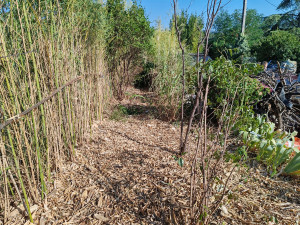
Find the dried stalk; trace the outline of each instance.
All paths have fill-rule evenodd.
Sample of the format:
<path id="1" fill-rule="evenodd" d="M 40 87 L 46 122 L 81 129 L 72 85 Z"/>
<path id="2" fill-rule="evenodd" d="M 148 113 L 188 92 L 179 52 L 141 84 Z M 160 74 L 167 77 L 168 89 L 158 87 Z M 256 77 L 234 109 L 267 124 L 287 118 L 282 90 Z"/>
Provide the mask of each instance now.
<path id="1" fill-rule="evenodd" d="M 29 113 L 33 110 L 37 108 L 41 105 L 45 103 L 45 102 L 49 100 L 54 96 L 61 91 L 66 87 L 82 79 L 82 77 L 78 77 L 74 79 L 65 84 L 56 90 L 52 92 L 49 96 L 45 98 L 41 101 L 31 107 L 27 109 L 21 113 L 10 118 L 5 121 L 4 123 L 0 124 L 0 130 L 1 130 L 12 123 L 18 120 L 23 116 Z"/>
<path id="2" fill-rule="evenodd" d="M 11 180 L 12 181 L 16 191 L 24 207 L 24 209 L 26 209 L 28 215 L 31 222 L 33 222 L 33 219 L 31 214 L 30 207 L 28 200 L 27 193 L 26 195 L 25 187 L 22 180 L 21 176 L 20 169 L 18 162 L 16 161 L 17 157 L 16 157 L 14 149 L 12 148 L 13 149 L 13 153 L 17 170 L 17 174 L 20 182 L 24 197 L 24 199 L 22 197 L 18 187 L 14 178 L 11 172 L 8 164 L 6 158 L 5 150 L 1 140 L 1 151 L 3 159 L 3 166 L 6 167 Z M 25 201 L 23 200 L 25 199 Z"/>
<path id="3" fill-rule="evenodd" d="M 0 160 L 0 165 L 3 179 L 3 183 L 4 187 L 3 186 L 4 192 L 4 198 L 3 196 L 2 201 L 5 203 L 1 205 L 4 207 L 4 224 L 6 223 L 8 215 L 9 215 L 9 209 L 8 192 L 8 181 L 6 171 L 6 167 L 4 161 L 5 163 L 5 150 L 3 144 L 4 143 L 0 143 L 0 147 L 2 156 L 2 160 Z"/>
<path id="4" fill-rule="evenodd" d="M 101 117 L 104 99 L 108 90 L 105 79 L 100 79 L 100 75 L 105 73 L 104 69 L 103 44 L 102 38 L 97 38 L 94 43 L 89 43 L 85 40 L 89 34 L 82 38 L 82 24 L 76 20 L 79 13 L 86 13 L 88 11 L 74 12 L 75 3 L 71 2 L 62 15 L 59 1 L 52 1 L 34 6 L 27 1 L 10 0 L 4 3 L 9 10 L 2 12 L 2 18 L 0 22 L 0 49 L 1 53 L 0 62 L 1 83 L 0 92 L 1 97 L 0 102 L 0 135 L 9 154 L 7 160 L 8 165 L 16 174 L 15 179 L 27 208 L 27 202 L 41 202 L 40 193 L 43 199 L 47 184 L 50 180 L 51 169 L 59 169 L 61 160 L 72 154 L 77 140 L 83 140 L 83 135 L 89 131 L 92 120 L 96 119 L 95 112 Z M 42 98 L 42 94 L 55 90 L 68 81 L 76 79 L 79 74 L 86 74 L 75 88 L 64 88 L 63 93 L 59 92 L 53 101 Z M 7 184 L 1 184 L 1 192 L 0 196 L 5 198 L 3 202 L 10 206 L 16 188 L 11 188 L 9 176 L 7 171 Z M 94 55 L 90 53 L 90 49 L 97 49 Z M 91 67 L 92 63 L 98 67 Z M 17 120 L 18 124 L 12 125 Z M 6 122 L 4 118 L 10 118 Z M 2 170 L 6 167 L 2 164 Z M 91 57 L 86 57 L 89 53 Z"/>

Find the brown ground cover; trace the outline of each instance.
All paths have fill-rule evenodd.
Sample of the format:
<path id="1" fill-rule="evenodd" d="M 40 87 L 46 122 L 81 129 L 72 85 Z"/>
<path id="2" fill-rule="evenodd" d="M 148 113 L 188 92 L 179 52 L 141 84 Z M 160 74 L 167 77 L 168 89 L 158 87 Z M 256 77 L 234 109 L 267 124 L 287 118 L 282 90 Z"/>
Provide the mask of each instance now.
<path id="1" fill-rule="evenodd" d="M 76 149 L 76 155 L 72 161 L 66 161 L 59 172 L 54 175 L 52 187 L 45 203 L 37 206 L 34 215 L 36 224 L 188 224 L 189 209 L 190 159 L 186 155 L 184 167 L 180 167 L 173 158 L 178 149 L 179 137 L 179 126 L 158 119 L 156 109 L 138 98 L 129 98 L 120 103 L 127 107 L 131 107 L 136 112 L 120 121 L 111 120 L 110 116 L 112 112 L 108 111 L 103 121 L 97 121 L 93 123 L 91 135 L 87 136 L 87 141 Z M 214 216 L 214 224 L 298 224 L 300 220 L 300 191 L 299 180 L 286 177 L 271 179 L 266 173 L 264 167 L 251 160 L 247 165 L 237 168 L 234 173 L 228 189 L 227 195 L 220 208 Z M 8 224 L 23 224 L 24 219 L 16 211 Z M 223 169 L 225 174 L 229 172 L 232 163 L 227 163 Z M 130 90 L 137 94 L 147 96 L 147 94 L 136 90 Z"/>

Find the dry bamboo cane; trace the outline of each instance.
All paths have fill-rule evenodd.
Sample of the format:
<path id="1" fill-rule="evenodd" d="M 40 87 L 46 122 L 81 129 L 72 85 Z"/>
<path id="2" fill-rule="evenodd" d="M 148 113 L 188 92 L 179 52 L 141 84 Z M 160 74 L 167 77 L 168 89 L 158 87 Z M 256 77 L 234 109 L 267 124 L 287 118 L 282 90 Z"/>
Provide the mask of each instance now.
<path id="1" fill-rule="evenodd" d="M 2 170 L 3 182 L 4 187 L 3 187 L 5 194 L 4 192 L 5 197 L 3 197 L 4 204 L 4 224 L 6 223 L 8 215 L 9 215 L 9 211 L 8 190 L 8 180 L 6 172 L 6 167 L 4 161 L 5 163 L 5 152 L 3 143 L 1 141 L 0 146 L 2 156 L 2 160 L 0 160 L 0 166 Z"/>
<path id="2" fill-rule="evenodd" d="M 47 97 L 33 106 L 29 108 L 21 113 L 10 118 L 5 121 L 4 123 L 0 124 L 0 130 L 1 130 L 12 123 L 19 120 L 21 117 L 29 113 L 40 106 L 41 105 L 50 99 L 65 88 L 66 87 L 82 79 L 82 75 L 81 77 L 78 77 L 70 81 L 54 91 Z"/>
<path id="3" fill-rule="evenodd" d="M 43 170 L 41 159 L 40 147 L 39 145 L 37 131 L 35 124 L 35 120 L 33 116 L 32 115 L 34 127 L 34 135 L 36 142 L 38 162 L 39 166 L 40 178 L 42 187 L 42 191 L 41 193 L 42 199 L 44 198 L 44 194 L 47 192 L 46 187 Z M 31 56 L 33 64 L 34 74 L 34 75 L 38 96 L 39 101 L 43 100 L 42 99 L 40 84 L 39 77 L 36 60 L 34 53 L 32 53 Z M 31 48 L 33 48 L 33 44 L 31 36 L 30 27 L 27 14 L 27 11 L 25 7 L 25 2 L 23 2 L 23 10 L 27 32 L 29 44 Z M 46 126 L 45 117 L 44 106 L 40 103 L 40 108 L 42 120 L 42 126 L 46 144 L 47 157 L 48 155 L 48 150 L 49 152 L 46 130 Z M 47 158 L 47 166 L 49 163 L 49 158 Z"/>

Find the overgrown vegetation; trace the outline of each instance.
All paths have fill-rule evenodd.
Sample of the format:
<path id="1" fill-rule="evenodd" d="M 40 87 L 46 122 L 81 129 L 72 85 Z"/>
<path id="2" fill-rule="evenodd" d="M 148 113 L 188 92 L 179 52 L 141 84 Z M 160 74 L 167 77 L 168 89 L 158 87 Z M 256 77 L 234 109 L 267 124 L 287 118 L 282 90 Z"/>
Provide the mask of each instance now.
<path id="1" fill-rule="evenodd" d="M 295 29 L 288 31 L 279 30 L 270 32 L 269 35 L 261 39 L 257 45 L 254 48 L 258 60 L 263 61 L 267 61 L 270 59 L 274 60 L 283 61 L 288 59 L 298 61 L 299 64 L 300 52 L 300 28 Z"/>
<path id="2" fill-rule="evenodd" d="M 102 117 L 102 111 L 108 97 L 112 94 L 117 100 L 122 101 L 126 95 L 126 90 L 129 85 L 150 89 L 157 95 L 155 101 L 161 117 L 169 121 L 181 120 L 181 135 L 178 155 L 173 157 L 184 167 L 184 154 L 193 153 L 191 166 L 190 183 L 190 212 L 189 221 L 193 224 L 208 224 L 224 198 L 227 183 L 232 174 L 233 166 L 229 175 L 223 176 L 219 168 L 223 165 L 230 135 L 235 131 L 239 132 L 243 144 L 237 163 L 247 155 L 247 151 L 255 151 L 258 160 L 266 164 L 272 177 L 282 173 L 299 175 L 299 151 L 293 148 L 294 133 L 288 134 L 275 129 L 274 124 L 267 122 L 261 117 L 255 118 L 252 107 L 266 92 L 258 81 L 249 76 L 260 73 L 263 68 L 254 62 L 272 59 L 280 61 L 290 59 L 299 61 L 300 56 L 299 21 L 300 16 L 288 14 L 264 18 L 254 10 L 248 10 L 245 36 L 240 35 L 241 12 L 235 11 L 232 15 L 224 10 L 217 16 L 222 0 L 207 0 L 208 6 L 212 7 L 207 13 L 206 19 L 196 14 L 189 15 L 185 10 L 177 14 L 176 7 L 177 1 L 173 0 L 174 12 L 169 29 L 163 29 L 159 21 L 156 27 L 152 28 L 143 8 L 135 1 L 130 2 L 123 0 L 107 0 L 105 4 L 90 0 L 58 1 L 29 1 L 5 0 L 0 3 L 0 116 L 0 132 L 0 219 L 6 222 L 12 202 L 22 203 L 27 212 L 28 220 L 33 221 L 29 206 L 45 201 L 53 173 L 60 171 L 63 160 L 72 160 L 76 147 L 85 140 L 93 121 Z M 126 107 L 120 103 L 110 115 L 110 119 L 123 121 L 130 115 L 140 114 L 142 109 Z M 279 8 L 289 8 L 291 14 L 299 9 L 299 0 L 281 2 Z M 58 93 L 33 110 L 29 110 L 26 115 L 21 113 L 44 99 L 59 88 Z M 197 146 L 193 152 L 189 149 L 190 134 L 197 140 Z M 218 182 L 223 183 L 224 187 L 222 193 L 217 193 L 213 186 Z M 10 120 L 16 122 L 3 126 L 4 122 Z M 214 61 L 207 61 L 208 55 L 213 57 Z M 215 119 L 210 128 L 210 117 Z M 290 140 L 292 148 L 285 146 Z M 187 122 L 187 130 L 182 128 Z M 71 81 L 68 86 L 62 86 Z M 218 194 L 218 198 L 211 197 Z"/>
<path id="3" fill-rule="evenodd" d="M 164 30 L 163 31 L 159 24 L 154 33 L 153 42 L 154 50 L 155 52 L 153 58 L 154 63 L 155 67 L 153 70 L 154 75 L 152 88 L 159 96 L 158 103 L 162 116 L 170 120 L 175 120 L 178 115 L 178 111 L 180 107 L 180 97 L 181 85 L 180 74 L 181 64 L 180 59 L 181 55 L 177 43 L 177 38 L 174 31 Z"/>
<path id="4" fill-rule="evenodd" d="M 209 38 L 212 26 L 220 6 L 220 1 L 213 1 L 208 0 L 207 23 L 205 27 L 205 33 L 204 37 L 198 36 L 197 40 L 198 44 L 196 65 L 192 67 L 191 71 L 187 73 L 185 53 L 186 53 L 185 32 L 185 27 L 180 25 L 180 19 L 185 15 L 178 16 L 176 11 L 177 1 L 173 0 L 174 16 L 174 21 L 178 44 L 178 49 L 181 50 L 181 60 L 178 56 L 178 61 L 181 65 L 181 70 L 178 71 L 178 79 L 177 83 L 181 84 L 179 90 L 174 86 L 170 86 L 178 95 L 177 100 L 178 109 L 181 104 L 181 133 L 179 155 L 173 158 L 178 162 L 180 166 L 183 166 L 183 158 L 186 153 L 191 153 L 192 151 L 188 149 L 190 132 L 193 122 L 196 122 L 193 128 L 197 142 L 197 147 L 193 152 L 193 161 L 191 167 L 190 219 L 192 224 L 198 224 L 200 220 L 202 224 L 209 224 L 212 216 L 221 203 L 225 195 L 225 191 L 218 196 L 218 201 L 214 201 L 215 192 L 214 187 L 216 183 L 215 178 L 221 179 L 225 190 L 234 168 L 230 169 L 229 175 L 224 176 L 218 170 L 224 163 L 224 157 L 228 144 L 228 138 L 234 129 L 242 129 L 238 126 L 248 125 L 252 122 L 251 118 L 254 114 L 250 107 L 264 95 L 262 85 L 257 81 L 249 77 L 249 75 L 259 73 L 263 68 L 255 64 L 243 64 L 251 59 L 250 50 L 254 45 L 256 41 L 264 35 L 259 25 L 261 18 L 260 16 L 253 16 L 257 19 L 253 40 L 249 43 L 250 38 L 239 34 L 236 30 L 237 35 L 231 35 L 232 39 L 232 46 L 229 46 L 226 57 L 228 61 L 224 58 L 217 58 L 212 62 L 203 60 L 199 61 L 199 46 L 204 43 L 204 59 L 207 57 L 209 48 L 209 39 L 214 43 L 218 40 L 218 35 L 214 35 L 215 40 Z M 272 144 L 268 144 L 263 140 L 257 139 L 256 144 L 265 143 L 260 147 L 264 150 L 259 151 L 258 158 L 262 158 L 267 164 L 268 168 L 272 170 L 271 175 L 276 175 L 278 167 L 289 160 L 293 149 L 285 146 L 283 142 L 291 139 L 296 134 L 281 136 L 272 136 L 276 139 L 274 146 L 273 144 L 274 140 L 269 140 Z M 188 126 L 183 136 L 183 118 L 184 107 L 183 103 L 185 96 L 188 92 L 189 85 L 186 85 L 187 74 L 191 74 L 194 81 L 195 93 L 195 102 L 188 118 Z M 217 118 L 218 125 L 214 134 L 208 127 L 208 106 L 212 109 Z M 298 173 L 299 168 L 299 157 L 297 153 L 295 158 L 290 161 L 284 171 L 292 173 Z M 237 26 L 233 23 L 228 31 L 234 31 Z M 265 126 L 266 132 L 274 133 L 276 129 L 269 129 Z M 236 60 L 242 64 L 236 65 L 230 60 Z M 229 25 L 221 19 L 220 22 L 224 25 Z M 224 37 L 230 37 L 227 33 L 223 32 Z M 289 57 L 281 52 L 282 58 Z M 270 150 L 265 156 L 264 154 L 266 149 Z M 249 146 L 249 142 L 245 141 L 244 144 Z M 201 190 L 200 192 L 197 185 L 201 185 Z M 244 157 L 247 155 L 244 150 Z M 240 26 L 240 22 L 235 23 Z M 225 45 L 229 41 L 224 41 Z M 260 35 L 259 38 L 254 35 Z"/>
<path id="5" fill-rule="evenodd" d="M 279 8 L 294 8 L 285 14 L 271 15 L 267 17 L 264 17 L 253 9 L 247 9 L 246 25 L 246 32 L 243 38 L 240 34 L 241 12 L 237 10 L 230 14 L 226 11 L 223 11 L 217 16 L 212 37 L 210 40 L 211 46 L 210 55 L 214 58 L 218 57 L 222 55 L 229 59 L 239 60 L 241 62 L 250 62 L 276 60 L 295 60 L 299 63 L 299 33 L 295 30 L 299 29 L 299 19 L 300 17 L 295 14 L 299 9 L 297 7 L 298 2 L 294 3 L 290 1 L 283 1 Z M 240 58 L 241 52 L 244 57 L 243 59 Z M 241 45 L 241 40 L 243 40 L 244 44 Z M 247 42 L 247 47 L 245 48 L 245 42 Z"/>
<path id="6" fill-rule="evenodd" d="M 204 26 L 202 17 L 196 14 L 189 14 L 185 11 L 182 10 L 180 14 L 177 15 L 178 28 L 181 30 L 181 35 L 182 43 L 184 43 L 187 47 L 188 51 L 193 52 L 197 52 L 198 39 L 203 33 L 203 26 Z M 171 30 L 175 30 L 174 17 L 174 15 L 172 19 L 171 18 L 169 29 Z"/>
<path id="7" fill-rule="evenodd" d="M 208 95 L 208 104 L 214 112 L 217 117 L 222 114 L 223 106 L 227 104 L 227 99 L 234 99 L 231 106 L 234 111 L 238 112 L 241 122 L 237 121 L 235 125 L 237 128 L 249 116 L 251 112 L 251 108 L 253 104 L 260 100 L 263 95 L 264 90 L 263 89 L 257 80 L 250 78 L 249 74 L 256 74 L 260 72 L 262 68 L 256 64 L 242 64 L 244 65 L 234 64 L 234 61 L 226 60 L 223 56 L 213 61 L 208 62 L 205 66 L 205 74 L 210 74 L 211 76 L 210 92 Z M 225 112 L 229 117 L 232 116 Z M 203 79 L 207 79 L 206 77 Z"/>
<path id="8" fill-rule="evenodd" d="M 2 115 L 1 123 L 27 109 L 48 96 L 51 92 L 74 78 L 83 77 L 80 81 L 68 87 L 27 116 L 1 130 L 0 152 L 0 210 L 1 220 L 6 221 L 12 201 L 23 202 L 29 218 L 32 222 L 32 217 L 29 206 L 40 202 L 46 198 L 48 185 L 51 181 L 52 172 L 60 170 L 63 160 L 72 158 L 74 154 L 74 148 L 82 142 L 89 131 L 92 120 L 101 118 L 106 96 L 108 96 L 108 87 L 104 63 L 103 42 L 104 32 L 100 32 L 105 25 L 102 5 L 89 0 L 79 1 L 42 1 L 31 1 L 3 0 L 0 4 L 2 10 L 0 14 L 0 52 L 1 56 L 0 67 L 0 91 L 1 95 L 0 106 Z"/>
<path id="9" fill-rule="evenodd" d="M 125 96 L 126 87 L 133 82 L 135 69 L 139 66 L 141 66 L 144 60 L 144 55 L 151 50 L 151 44 L 150 40 L 152 36 L 152 29 L 149 21 L 145 16 L 144 9 L 138 5 L 136 1 L 133 1 L 131 6 L 126 6 L 126 1 L 122 0 L 108 0 L 106 4 L 108 27 L 106 38 L 106 44 L 107 64 L 111 79 L 112 87 L 115 96 L 121 101 Z"/>

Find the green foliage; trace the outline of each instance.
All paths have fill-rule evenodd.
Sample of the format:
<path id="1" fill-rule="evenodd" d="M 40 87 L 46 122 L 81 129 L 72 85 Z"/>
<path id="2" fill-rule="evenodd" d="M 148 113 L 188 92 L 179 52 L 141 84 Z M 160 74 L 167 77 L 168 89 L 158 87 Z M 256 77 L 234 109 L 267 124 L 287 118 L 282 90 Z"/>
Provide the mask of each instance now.
<path id="1" fill-rule="evenodd" d="M 261 116 L 256 116 L 252 121 L 252 123 L 245 124 L 245 127 L 240 131 L 240 135 L 241 139 L 244 144 L 248 149 L 257 153 L 257 160 L 265 163 L 270 171 L 272 177 L 278 173 L 278 168 L 283 164 L 289 161 L 292 152 L 298 152 L 296 156 L 289 162 L 288 166 L 283 170 L 287 173 L 291 173 L 297 171 L 300 167 L 298 158 L 299 150 L 293 147 L 294 145 L 294 138 L 297 132 L 292 133 L 288 133 L 277 130 L 275 130 L 275 124 L 270 122 L 266 122 L 265 118 Z M 286 146 L 287 143 L 289 143 L 291 147 Z"/>
<path id="2" fill-rule="evenodd" d="M 241 28 L 241 17 L 242 19 L 241 11 L 235 9 L 234 13 L 230 14 L 226 11 L 221 11 L 218 15 L 215 21 L 214 28 L 214 32 L 210 41 L 212 45 L 210 49 L 210 55 L 214 58 L 219 56 L 224 55 L 229 58 L 234 59 L 238 58 L 240 55 L 231 55 L 229 52 L 230 48 L 232 50 L 237 48 L 237 51 L 244 51 L 243 49 L 239 50 L 241 40 L 240 36 Z M 247 37 L 247 41 L 250 49 L 263 35 L 263 31 L 261 27 L 262 19 L 262 15 L 252 8 L 247 11 L 246 23 L 245 36 Z"/>
<path id="3" fill-rule="evenodd" d="M 265 18 L 262 25 L 262 28 L 264 32 L 267 32 L 275 29 L 275 31 L 278 27 L 278 23 L 281 21 L 282 15 L 278 15 L 274 14 L 276 15 L 271 15 Z"/>
<path id="4" fill-rule="evenodd" d="M 239 38 L 237 45 L 237 50 L 235 54 L 235 57 L 238 62 L 242 63 L 246 63 L 250 61 L 250 49 L 247 38 L 245 35 L 241 35 Z"/>
<path id="5" fill-rule="evenodd" d="M 124 98 L 124 95 L 127 85 L 131 82 L 132 78 L 131 74 L 135 67 L 138 66 L 143 58 L 143 53 L 150 51 L 151 47 L 150 41 L 153 33 L 149 20 L 145 17 L 144 9 L 134 1 L 130 7 L 126 9 L 125 0 L 108 0 L 106 4 L 108 24 L 108 30 L 106 38 L 106 49 L 108 65 L 108 69 L 111 77 L 114 94 L 120 100 Z"/>
<path id="6" fill-rule="evenodd" d="M 203 19 L 202 17 L 195 14 L 190 14 L 190 15 L 185 11 L 181 11 L 181 14 L 178 15 L 178 27 L 181 34 L 181 39 L 183 44 L 187 47 L 188 51 L 196 53 L 197 52 L 197 48 L 199 37 L 201 36 L 203 27 Z M 175 30 L 174 18 L 172 18 L 170 22 L 170 30 Z"/>
<path id="7" fill-rule="evenodd" d="M 127 116 L 129 115 L 128 112 L 127 108 L 126 107 L 122 105 L 118 105 L 112 112 L 110 116 L 111 121 L 112 120 L 119 121 L 125 121 Z"/>
<path id="8" fill-rule="evenodd" d="M 172 20 L 171 19 L 170 30 L 161 30 L 160 22 L 155 30 L 153 41 L 154 51 L 152 58 L 153 59 L 154 67 L 152 71 L 153 77 L 152 89 L 159 95 L 159 99 L 157 102 L 161 116 L 166 119 L 174 121 L 177 117 L 181 106 L 182 84 L 181 76 L 182 70 L 182 57 Z M 181 31 L 181 36 L 183 40 L 183 44 L 188 48 L 187 51 L 197 51 L 198 39 L 203 25 L 201 17 L 193 14 L 189 16 L 187 14 L 182 12 L 178 19 L 179 28 Z M 188 94 L 195 94 L 195 77 L 197 73 L 196 70 L 195 61 L 189 54 L 185 54 L 185 92 Z"/>
<path id="9" fill-rule="evenodd" d="M 109 118 L 112 120 L 120 121 L 124 121 L 126 120 L 128 116 L 137 115 L 144 113 L 146 111 L 141 107 L 137 106 L 133 106 L 123 105 L 120 104 L 114 108 Z M 140 95 L 132 94 L 127 94 L 130 100 L 135 99 L 140 99 L 144 101 L 145 101 L 145 97 Z"/>
<path id="10" fill-rule="evenodd" d="M 291 10 L 284 14 L 283 20 L 284 20 L 290 25 L 290 29 L 292 25 L 292 27 L 296 27 L 300 28 L 300 0 L 281 0 L 283 1 L 279 4 L 278 9 L 280 9 Z"/>
<path id="11" fill-rule="evenodd" d="M 226 161 L 228 162 L 232 160 L 233 163 L 239 163 L 243 158 L 243 160 L 247 160 L 248 159 L 248 155 L 247 151 L 246 146 L 240 146 L 236 151 L 232 153 L 226 152 L 225 155 Z"/>
<path id="12" fill-rule="evenodd" d="M 257 54 L 257 59 L 260 61 L 267 61 L 271 59 L 274 60 L 282 61 L 290 59 L 291 60 L 297 60 L 299 63 L 300 53 L 300 37 L 293 33 L 294 32 L 278 30 L 276 31 L 272 31 L 270 35 L 262 39 L 259 43 L 255 48 L 256 56 Z M 296 28 L 294 31 L 296 34 L 298 31 Z"/>
<path id="13" fill-rule="evenodd" d="M 251 64 L 235 65 L 233 61 L 226 60 L 224 56 L 208 62 L 203 65 L 204 78 L 205 82 L 210 74 L 211 78 L 210 90 L 208 98 L 208 104 L 218 119 L 221 116 L 223 107 L 230 107 L 234 110 L 231 113 L 225 112 L 227 118 L 239 117 L 235 126 L 238 126 L 246 121 L 252 113 L 251 104 L 260 100 L 263 95 L 263 87 L 260 86 L 258 81 L 249 77 L 249 75 L 256 74 L 262 70 L 262 67 L 255 64 Z M 160 104 L 164 105 L 169 116 L 174 120 L 180 108 L 181 99 L 180 60 L 180 53 L 176 48 L 176 36 L 169 31 L 161 31 L 157 30 L 155 36 L 157 41 L 155 45 L 158 52 L 156 52 L 155 70 L 156 76 L 154 80 L 153 88 L 160 97 Z M 185 93 L 190 94 L 194 94 L 197 80 L 197 67 L 200 65 L 190 65 L 186 73 L 186 88 Z M 170 46 L 171 40 L 173 40 L 173 46 Z"/>
<path id="14" fill-rule="evenodd" d="M 290 31 L 290 32 L 300 38 L 300 28 L 294 28 L 288 31 Z"/>
<path id="15" fill-rule="evenodd" d="M 284 169 L 284 172 L 288 174 L 296 175 L 300 175 L 300 152 L 298 152 L 288 164 Z"/>
<path id="16" fill-rule="evenodd" d="M 89 42 L 89 44 L 98 44 L 100 42 L 94 43 L 100 39 L 104 38 L 106 30 L 105 28 L 106 26 L 105 9 L 102 4 L 94 1 L 88 0 L 84 0 L 80 1 L 76 0 L 70 8 L 70 4 L 63 4 L 66 11 L 71 10 L 75 12 L 75 20 L 77 24 L 81 28 L 80 32 L 82 36 L 85 41 Z M 100 45 L 104 45 L 105 41 L 102 41 Z"/>
<path id="17" fill-rule="evenodd" d="M 186 44 L 191 52 L 197 52 L 197 48 L 199 40 L 200 35 L 201 37 L 203 26 L 203 21 L 202 17 L 195 15 L 196 14 L 191 14 L 188 20 L 187 27 L 187 33 Z M 201 52 L 202 51 L 202 47 L 198 50 Z"/>
<path id="18" fill-rule="evenodd" d="M 160 26 L 158 26 L 155 31 L 153 39 L 153 44 L 155 51 L 153 59 L 155 67 L 153 70 L 154 78 L 152 88 L 159 96 L 158 102 L 156 103 L 160 106 L 160 113 L 165 117 L 171 120 L 175 118 L 180 107 L 181 83 L 180 75 L 182 62 L 181 61 L 181 52 L 178 47 L 177 39 L 176 35 L 174 31 L 162 30 Z"/>
<path id="19" fill-rule="evenodd" d="M 251 111 L 251 104 L 261 99 L 263 90 L 260 86 L 258 81 L 249 77 L 252 74 L 256 74 L 263 69 L 255 64 L 251 64 L 235 65 L 233 61 L 226 60 L 223 56 L 215 60 L 209 62 L 205 66 L 205 75 L 211 74 L 211 86 L 208 98 L 208 102 L 209 106 L 213 109 L 217 117 L 221 116 L 223 112 L 224 107 L 230 105 L 233 111 L 226 116 L 233 117 L 238 115 L 240 118 L 240 122 L 236 122 L 236 126 L 244 122 L 243 118 L 247 119 Z"/>
<path id="20" fill-rule="evenodd" d="M 139 99 L 143 101 L 147 100 L 146 99 L 143 95 L 140 95 L 132 93 L 125 93 L 129 98 L 131 100 L 135 99 Z"/>
<path id="21" fill-rule="evenodd" d="M 174 156 L 173 157 L 176 162 L 177 160 L 178 165 L 181 167 L 185 166 L 184 165 L 184 161 L 182 157 Z"/>
<path id="22" fill-rule="evenodd" d="M 278 30 L 289 30 L 295 28 L 299 28 L 300 26 L 300 14 L 294 14 L 292 11 L 291 13 L 279 14 L 271 15 L 265 18 L 265 19 L 262 25 L 264 32 L 266 32 Z"/>
<path id="23" fill-rule="evenodd" d="M 279 4 L 278 9 L 288 9 L 292 8 L 295 9 L 299 9 L 300 5 L 300 0 L 281 0 L 283 1 Z"/>

